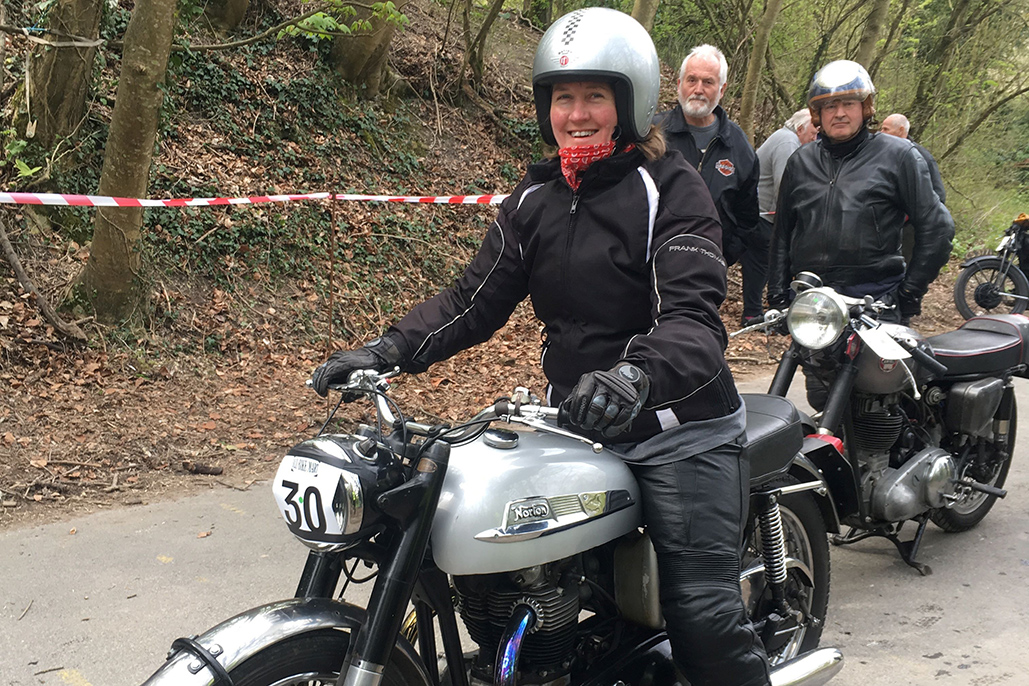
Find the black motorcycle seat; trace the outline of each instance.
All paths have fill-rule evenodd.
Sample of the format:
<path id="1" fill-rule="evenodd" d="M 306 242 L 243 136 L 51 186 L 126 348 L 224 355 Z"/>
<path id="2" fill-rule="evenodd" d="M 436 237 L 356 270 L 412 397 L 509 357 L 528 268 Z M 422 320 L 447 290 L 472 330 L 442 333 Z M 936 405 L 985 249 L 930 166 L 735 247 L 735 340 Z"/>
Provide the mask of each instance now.
<path id="1" fill-rule="evenodd" d="M 771 475 L 784 472 L 803 444 L 803 430 L 799 413 L 791 401 L 782 397 L 765 394 L 741 394 L 746 406 L 746 441 L 743 447 L 751 465 L 751 482 L 765 481 Z"/>
<path id="2" fill-rule="evenodd" d="M 969 319 L 959 329 L 927 338 L 938 361 L 948 368 L 947 376 L 955 376 L 999 373 L 1017 366 L 1025 362 L 1026 348 L 1026 338 L 1029 333 L 1029 318 L 1022 315 L 991 315 Z"/>

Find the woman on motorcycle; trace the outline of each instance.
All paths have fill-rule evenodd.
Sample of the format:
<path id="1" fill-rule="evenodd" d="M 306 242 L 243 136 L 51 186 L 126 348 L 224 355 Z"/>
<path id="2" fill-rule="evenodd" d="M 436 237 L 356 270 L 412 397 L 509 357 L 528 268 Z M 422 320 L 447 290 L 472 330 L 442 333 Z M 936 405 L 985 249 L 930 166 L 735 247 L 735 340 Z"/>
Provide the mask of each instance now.
<path id="1" fill-rule="evenodd" d="M 645 519 L 658 554 L 662 608 L 676 662 L 693 686 L 763 686 L 769 683 L 767 658 L 745 611 L 739 587 L 739 552 L 748 505 L 749 464 L 740 459 L 746 412 L 724 358 L 726 335 L 718 313 L 727 286 L 718 216 L 702 179 L 678 154 L 667 154 L 660 129 L 651 127 L 660 81 L 657 55 L 649 35 L 634 19 L 614 10 L 590 7 L 564 16 L 549 29 L 538 46 L 533 69 L 534 98 L 541 134 L 558 154 L 533 166 L 500 209 L 475 258 L 455 285 L 419 305 L 379 337 L 357 350 L 336 352 L 312 374 L 313 387 L 324 397 L 330 384 L 343 382 L 356 369 L 424 371 L 433 363 L 489 338 L 527 295 L 544 327 L 542 363 L 549 382 L 547 400 L 566 408 L 569 422 L 583 433 L 613 446 L 632 468 L 641 489 Z"/>

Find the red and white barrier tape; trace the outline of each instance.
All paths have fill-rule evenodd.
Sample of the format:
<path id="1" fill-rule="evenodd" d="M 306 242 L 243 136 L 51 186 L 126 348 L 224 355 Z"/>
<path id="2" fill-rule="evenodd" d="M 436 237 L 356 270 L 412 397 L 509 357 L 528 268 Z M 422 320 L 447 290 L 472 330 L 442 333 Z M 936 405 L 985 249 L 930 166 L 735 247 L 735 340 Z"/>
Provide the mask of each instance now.
<path id="1" fill-rule="evenodd" d="M 64 206 L 131 207 L 175 207 L 236 205 L 329 199 L 333 198 L 344 201 L 371 201 L 428 204 L 476 204 L 495 205 L 503 201 L 508 194 L 455 196 L 400 196 L 318 193 L 258 196 L 231 198 L 146 199 L 125 198 L 105 196 L 40 193 L 12 193 L 0 192 L 0 204 Z"/>

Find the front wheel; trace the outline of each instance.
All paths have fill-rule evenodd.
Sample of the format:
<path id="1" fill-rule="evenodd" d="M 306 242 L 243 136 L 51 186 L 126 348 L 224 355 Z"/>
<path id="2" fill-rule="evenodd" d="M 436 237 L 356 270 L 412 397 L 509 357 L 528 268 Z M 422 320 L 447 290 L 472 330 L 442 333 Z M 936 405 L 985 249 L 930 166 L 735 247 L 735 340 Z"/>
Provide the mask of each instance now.
<path id="1" fill-rule="evenodd" d="M 1026 310 L 1029 300 L 1029 281 L 1018 266 L 1009 262 L 1005 273 L 1001 259 L 995 257 L 975 261 L 963 269 L 955 282 L 954 291 L 955 304 L 960 314 L 966 319 L 986 314 L 1020 313 Z"/>
<path id="2" fill-rule="evenodd" d="M 770 637 L 766 636 L 766 649 L 771 664 L 775 666 L 817 646 L 823 629 L 829 595 L 830 575 L 828 536 L 823 516 L 812 492 L 806 491 L 780 497 L 779 506 L 788 562 L 786 588 L 787 602 L 796 615 L 785 620 Z M 759 626 L 774 609 L 773 599 L 762 575 L 749 589 L 745 588 L 744 598 L 752 622 Z M 743 558 L 744 569 L 761 562 L 763 544 L 757 514 L 752 510 L 750 532 Z M 765 491 L 799 483 L 794 477 L 784 476 L 774 480 L 761 489 Z"/>
<path id="3" fill-rule="evenodd" d="M 326 629 L 292 636 L 259 652 L 243 662 L 230 673 L 234 686 L 330 686 L 335 685 L 349 645 L 350 631 Z M 403 656 L 395 649 L 383 675 L 382 686 L 427 686 L 427 681 L 415 663 Z"/>

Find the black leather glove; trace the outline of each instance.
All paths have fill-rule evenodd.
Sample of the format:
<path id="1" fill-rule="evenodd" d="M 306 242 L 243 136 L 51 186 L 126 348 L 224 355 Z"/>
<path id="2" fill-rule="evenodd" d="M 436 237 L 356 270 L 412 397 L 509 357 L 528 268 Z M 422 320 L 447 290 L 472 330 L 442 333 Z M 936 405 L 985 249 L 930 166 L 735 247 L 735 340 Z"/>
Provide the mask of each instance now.
<path id="1" fill-rule="evenodd" d="M 349 351 L 339 351 L 332 353 L 328 359 L 313 372 L 311 379 L 313 389 L 324 398 L 327 394 L 329 385 L 345 383 L 353 372 L 362 369 L 371 369 L 381 373 L 394 368 L 401 362 L 402 356 L 396 345 L 388 338 L 380 337 L 370 341 L 361 348 Z"/>
<path id="2" fill-rule="evenodd" d="M 573 426 L 589 431 L 595 431 L 608 438 L 614 437 L 628 429 L 649 395 L 650 380 L 640 368 L 623 361 L 608 371 L 594 371 L 583 374 L 562 405 Z"/>
<path id="3" fill-rule="evenodd" d="M 913 316 L 921 314 L 921 302 L 922 298 L 913 294 L 902 286 L 896 290 L 896 300 L 898 309 L 902 317 L 909 320 Z"/>

